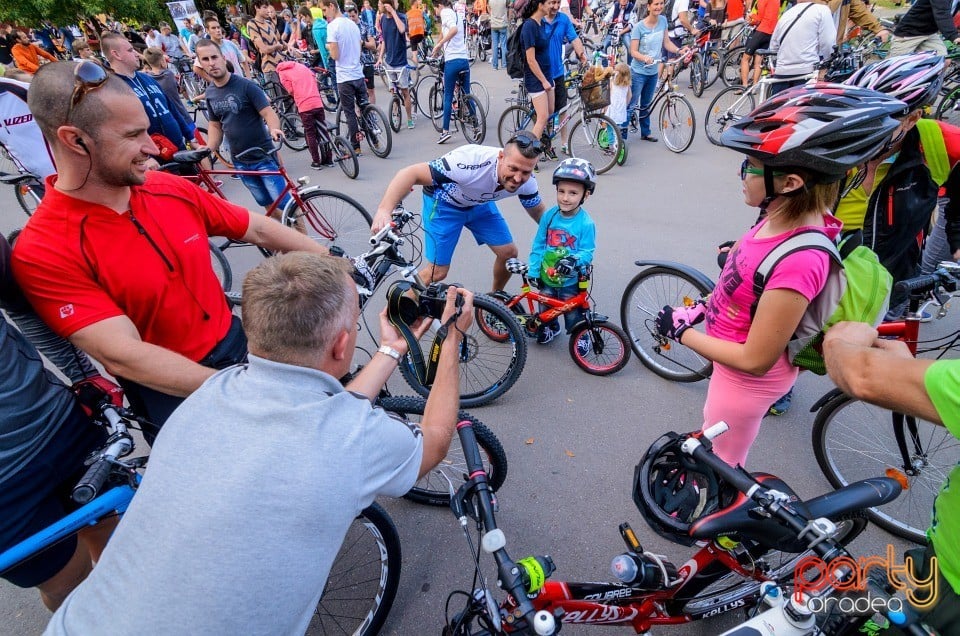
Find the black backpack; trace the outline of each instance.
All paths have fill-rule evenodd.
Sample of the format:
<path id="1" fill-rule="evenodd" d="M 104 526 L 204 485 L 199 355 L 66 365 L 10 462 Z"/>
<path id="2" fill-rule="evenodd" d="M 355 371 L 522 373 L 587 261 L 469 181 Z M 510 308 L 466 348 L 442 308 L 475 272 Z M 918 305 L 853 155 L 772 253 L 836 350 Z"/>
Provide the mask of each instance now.
<path id="1" fill-rule="evenodd" d="M 524 71 L 526 67 L 526 57 L 524 48 L 521 39 L 522 24 L 509 37 L 507 43 L 506 68 L 509 77 L 513 79 L 522 79 L 524 76 Z"/>

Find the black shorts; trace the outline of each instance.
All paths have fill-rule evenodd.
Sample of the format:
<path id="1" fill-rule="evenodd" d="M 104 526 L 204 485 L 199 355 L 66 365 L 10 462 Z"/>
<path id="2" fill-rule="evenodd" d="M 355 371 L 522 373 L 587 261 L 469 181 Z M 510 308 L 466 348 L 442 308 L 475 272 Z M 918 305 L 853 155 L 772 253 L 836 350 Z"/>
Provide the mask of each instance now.
<path id="1" fill-rule="evenodd" d="M 363 70 L 364 80 L 367 89 L 371 90 L 375 89 L 375 74 L 373 66 L 366 65 L 361 69 Z"/>
<path id="2" fill-rule="evenodd" d="M 87 469 L 83 463 L 89 453 L 102 446 L 106 439 L 105 431 L 92 424 L 77 404 L 54 435 L 31 462 L 0 487 L 0 550 L 6 550 L 51 525 L 79 507 L 71 498 L 72 491 Z M 76 535 L 72 535 L 24 562 L 0 574 L 3 579 L 23 588 L 35 587 L 51 578 L 66 566 L 76 551 L 77 541 Z"/>
<path id="3" fill-rule="evenodd" d="M 772 35 L 759 32 L 760 31 L 754 31 L 748 39 L 745 45 L 744 53 L 751 56 L 755 54 L 758 49 L 768 49 Z"/>
<path id="4" fill-rule="evenodd" d="M 413 51 L 416 51 L 418 47 L 420 42 L 426 37 L 422 34 L 418 35 L 411 35 L 409 39 L 410 39 L 410 46 Z"/>
<path id="5" fill-rule="evenodd" d="M 555 98 L 554 107 L 554 112 L 559 112 L 568 103 L 566 89 L 564 85 L 564 77 L 562 75 L 554 79 L 554 94 Z"/>

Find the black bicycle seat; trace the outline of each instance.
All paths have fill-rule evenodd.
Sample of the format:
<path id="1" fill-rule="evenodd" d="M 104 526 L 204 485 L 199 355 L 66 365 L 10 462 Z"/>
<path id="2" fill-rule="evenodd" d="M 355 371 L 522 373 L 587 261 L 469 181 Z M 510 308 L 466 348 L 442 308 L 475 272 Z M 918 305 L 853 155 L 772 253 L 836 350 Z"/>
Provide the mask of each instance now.
<path id="1" fill-rule="evenodd" d="M 173 158 L 174 162 L 181 164 L 195 164 L 208 157 L 212 152 L 208 147 L 195 150 L 185 150 L 174 153 Z"/>

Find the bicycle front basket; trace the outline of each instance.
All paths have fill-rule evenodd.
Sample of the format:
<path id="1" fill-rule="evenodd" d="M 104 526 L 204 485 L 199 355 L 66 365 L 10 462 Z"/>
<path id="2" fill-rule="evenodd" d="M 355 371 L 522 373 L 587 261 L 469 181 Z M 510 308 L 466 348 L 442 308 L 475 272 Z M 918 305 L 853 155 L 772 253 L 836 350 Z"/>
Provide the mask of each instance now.
<path id="1" fill-rule="evenodd" d="M 609 80 L 606 79 L 600 82 L 582 85 L 580 91 L 582 102 L 585 109 L 589 111 L 597 110 L 608 107 L 611 104 Z"/>

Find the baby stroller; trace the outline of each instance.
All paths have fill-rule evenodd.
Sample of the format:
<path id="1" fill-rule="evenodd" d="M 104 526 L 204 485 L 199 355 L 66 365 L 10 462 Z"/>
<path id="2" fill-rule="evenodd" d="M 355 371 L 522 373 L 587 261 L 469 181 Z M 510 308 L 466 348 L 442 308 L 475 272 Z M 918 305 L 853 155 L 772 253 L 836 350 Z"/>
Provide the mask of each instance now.
<path id="1" fill-rule="evenodd" d="M 492 45 L 492 41 L 490 21 L 490 15 L 484 14 L 480 16 L 478 23 L 479 31 L 479 49 L 483 51 L 489 51 Z"/>

